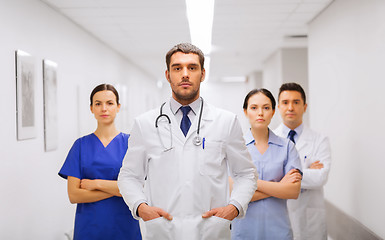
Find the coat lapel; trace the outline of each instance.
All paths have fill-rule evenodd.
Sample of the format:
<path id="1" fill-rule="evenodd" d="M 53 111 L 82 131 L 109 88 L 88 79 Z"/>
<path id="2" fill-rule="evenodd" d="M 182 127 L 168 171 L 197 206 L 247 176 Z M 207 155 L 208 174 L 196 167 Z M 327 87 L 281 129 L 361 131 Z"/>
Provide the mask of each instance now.
<path id="1" fill-rule="evenodd" d="M 199 111 L 202 111 L 202 116 L 200 124 L 200 136 L 203 137 L 202 134 L 202 129 L 205 129 L 209 123 L 211 123 L 214 119 L 214 112 L 212 106 L 206 103 L 202 97 L 203 105 L 203 112 L 201 108 Z M 194 119 L 194 120 L 187 135 L 186 139 L 192 138 L 196 136 L 198 128 L 198 125 L 200 112 L 198 112 Z"/>
<path id="2" fill-rule="evenodd" d="M 171 123 L 171 131 L 174 139 L 184 143 L 186 139 L 182 132 L 180 128 L 180 124 L 176 119 L 174 114 L 172 113 L 170 105 L 170 101 L 167 101 L 163 108 L 163 113 L 170 117 Z M 162 124 L 163 131 L 167 131 L 167 137 L 170 133 L 169 132 L 169 125 L 167 124 Z"/>
<path id="3" fill-rule="evenodd" d="M 180 128 L 180 123 L 178 123 L 174 115 L 171 110 L 170 103 L 171 102 L 167 101 L 163 108 L 163 113 L 167 115 L 171 119 L 171 124 L 173 139 L 176 139 L 184 144 L 191 139 L 196 136 L 197 132 L 200 112 L 197 112 L 195 117 L 185 138 Z M 205 129 L 214 119 L 214 112 L 212 106 L 208 104 L 203 100 L 203 109 L 201 121 L 200 126 L 200 134 L 202 137 L 202 129 Z M 159 122 L 159 128 L 160 133 L 169 135 L 169 125 L 163 117 Z"/>
<path id="4" fill-rule="evenodd" d="M 306 148 L 309 143 L 308 139 L 309 137 L 309 132 L 307 127 L 305 126 L 304 125 L 303 131 L 297 142 L 296 147 L 299 153 L 302 149 Z"/>

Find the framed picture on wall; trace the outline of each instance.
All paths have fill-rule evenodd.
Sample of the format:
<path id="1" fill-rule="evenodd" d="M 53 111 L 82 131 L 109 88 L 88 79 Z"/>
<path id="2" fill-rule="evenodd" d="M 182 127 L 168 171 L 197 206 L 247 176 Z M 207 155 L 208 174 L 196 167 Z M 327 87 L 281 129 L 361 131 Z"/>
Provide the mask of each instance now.
<path id="1" fill-rule="evenodd" d="M 17 139 L 20 140 L 28 139 L 36 137 L 36 131 L 35 108 L 35 68 L 34 61 L 33 57 L 29 54 L 21 50 L 17 50 L 15 54 L 16 60 L 16 103 L 17 107 L 16 111 L 17 119 Z"/>
<path id="2" fill-rule="evenodd" d="M 57 120 L 58 122 L 57 111 L 57 65 L 55 62 L 45 59 L 43 61 L 43 82 L 44 104 L 44 129 L 45 147 L 45 151 L 51 151 L 57 149 L 58 143 L 58 125 Z"/>

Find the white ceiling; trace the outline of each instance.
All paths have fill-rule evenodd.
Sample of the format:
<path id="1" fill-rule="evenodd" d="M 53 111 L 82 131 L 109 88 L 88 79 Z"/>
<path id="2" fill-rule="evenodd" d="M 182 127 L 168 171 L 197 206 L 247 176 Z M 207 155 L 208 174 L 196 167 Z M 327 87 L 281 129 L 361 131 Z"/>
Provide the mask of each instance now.
<path id="1" fill-rule="evenodd" d="M 244 76 L 261 69 L 264 60 L 276 50 L 281 47 L 304 47 L 307 43 L 306 38 L 288 38 L 287 36 L 307 34 L 307 24 L 334 0 L 216 0 L 215 4 L 212 39 L 213 50 L 211 54 L 210 75 L 210 81 L 217 81 L 224 77 Z M 185 1 L 181 0 L 143 0 L 139 1 L 127 0 L 41 0 L 76 23 L 87 31 L 149 73 L 155 80 L 164 79 L 165 61 L 165 55 L 168 50 L 177 43 L 190 41 L 189 27 L 186 14 Z"/>

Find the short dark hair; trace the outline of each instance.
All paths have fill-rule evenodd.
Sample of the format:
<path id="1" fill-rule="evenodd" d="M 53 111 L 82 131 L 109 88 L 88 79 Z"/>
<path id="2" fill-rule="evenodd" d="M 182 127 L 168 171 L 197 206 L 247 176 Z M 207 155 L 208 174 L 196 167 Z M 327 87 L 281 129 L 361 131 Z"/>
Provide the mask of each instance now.
<path id="1" fill-rule="evenodd" d="M 279 101 L 280 95 L 283 91 L 296 91 L 300 93 L 304 104 L 306 104 L 306 97 L 304 89 L 298 84 L 294 82 L 290 82 L 292 83 L 286 83 L 282 84 L 279 90 L 278 99 Z"/>
<path id="2" fill-rule="evenodd" d="M 93 101 L 93 97 L 97 92 L 106 90 L 111 91 L 113 92 L 116 97 L 116 101 L 118 106 L 119 104 L 119 95 L 115 87 L 110 84 L 101 84 L 97 86 L 96 86 L 91 93 L 90 98 L 90 105 L 92 106 Z"/>
<path id="3" fill-rule="evenodd" d="M 203 52 L 197 47 L 194 45 L 190 43 L 180 43 L 176 45 L 167 52 L 166 57 L 167 70 L 170 70 L 170 64 L 172 55 L 177 52 L 181 52 L 187 54 L 191 53 L 196 54 L 199 56 L 199 61 L 201 66 L 201 70 L 203 70 L 204 66 L 204 60 L 205 60 Z"/>
<path id="4" fill-rule="evenodd" d="M 248 102 L 249 98 L 256 94 L 261 93 L 270 99 L 272 105 L 272 109 L 275 110 L 276 102 L 271 92 L 268 90 L 264 88 L 259 88 L 261 89 L 254 89 L 249 92 L 246 96 L 244 100 L 243 109 L 246 110 L 248 106 Z"/>

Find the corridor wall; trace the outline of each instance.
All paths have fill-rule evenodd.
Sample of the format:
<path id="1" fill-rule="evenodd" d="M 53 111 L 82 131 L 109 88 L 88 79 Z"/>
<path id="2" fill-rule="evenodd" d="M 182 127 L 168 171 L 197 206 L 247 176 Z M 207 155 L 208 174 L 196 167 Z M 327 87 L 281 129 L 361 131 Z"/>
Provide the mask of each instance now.
<path id="1" fill-rule="evenodd" d="M 153 102 L 159 103 L 155 81 L 150 75 L 136 67 L 128 60 L 43 3 L 37 0 L 0 0 L 0 80 L 2 89 L 0 94 L 1 110 L 0 167 L 0 204 L 0 239 L 10 239 L 14 240 L 35 239 L 44 240 L 65 239 L 64 233 L 72 229 L 75 210 L 75 205 L 70 205 L 67 194 L 67 182 L 59 177 L 57 173 L 75 139 L 95 130 L 96 123 L 89 109 L 89 93 L 98 84 L 106 82 L 116 85 L 120 91 L 123 105 L 117 120 L 119 129 L 127 133 L 134 117 L 152 107 Z M 16 141 L 16 100 L 15 55 L 17 48 L 27 52 L 34 56 L 35 70 L 35 120 L 37 135 L 34 139 Z M 57 83 L 58 149 L 45 153 L 44 146 L 42 59 L 49 59 L 58 63 Z"/>
<path id="2" fill-rule="evenodd" d="M 305 92 L 308 92 L 308 67 L 307 48 L 303 47 L 284 47 L 278 49 L 265 60 L 263 64 L 263 87 L 271 91 L 278 105 L 278 95 L 280 86 L 284 83 L 295 82 L 299 84 L 304 88 Z M 282 121 L 281 117 L 278 110 L 276 108 L 276 112 L 269 126 L 272 129 L 276 129 Z M 306 113 L 303 118 L 304 118 L 304 124 L 308 125 L 308 113 Z"/>
<path id="3" fill-rule="evenodd" d="M 328 183 L 325 188 L 326 199 L 332 204 L 382 238 L 385 238 L 385 205 L 383 204 L 385 196 L 385 188 L 383 182 L 385 163 L 384 159 L 385 153 L 384 143 L 385 127 L 385 105 L 383 100 L 385 85 L 384 77 L 385 73 L 385 2 L 380 0 L 370 0 L 366 1 L 354 0 L 336 0 L 309 25 L 309 95 L 310 121 L 311 127 L 329 136 L 332 150 L 332 165 Z"/>

